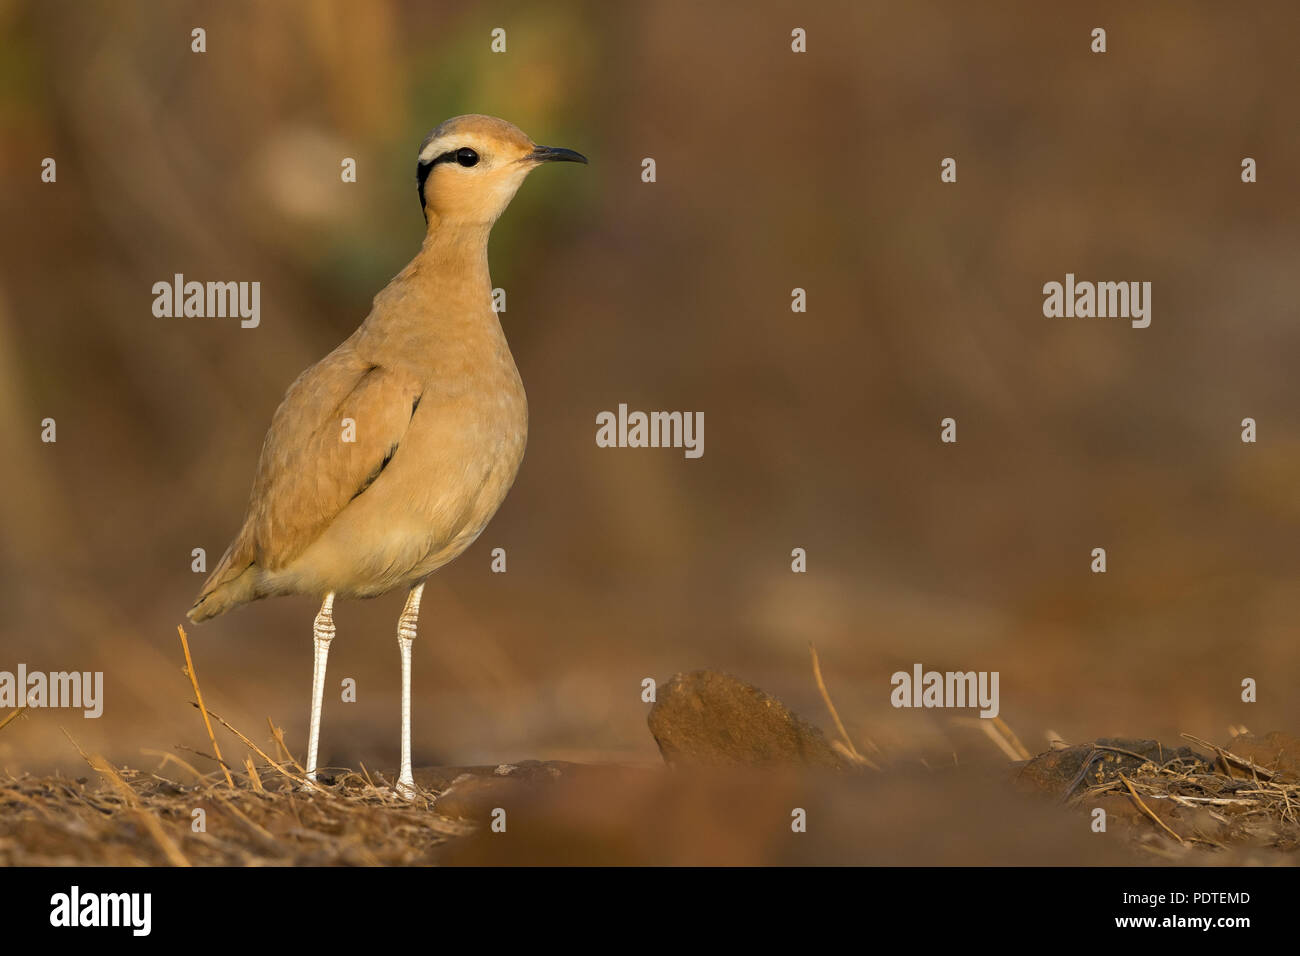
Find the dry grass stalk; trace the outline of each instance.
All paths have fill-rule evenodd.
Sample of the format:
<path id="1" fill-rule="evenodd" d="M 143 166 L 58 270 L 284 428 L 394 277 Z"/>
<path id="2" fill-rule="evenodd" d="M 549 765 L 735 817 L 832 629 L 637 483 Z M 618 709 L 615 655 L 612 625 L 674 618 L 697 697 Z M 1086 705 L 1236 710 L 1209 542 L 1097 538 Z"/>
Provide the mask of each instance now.
<path id="1" fill-rule="evenodd" d="M 208 711 L 211 717 L 215 719 L 227 729 L 237 736 L 240 740 L 282 774 L 305 789 L 315 790 L 328 795 L 329 791 L 318 784 L 307 780 L 304 776 L 295 775 L 267 754 L 251 740 L 244 735 L 218 714 Z"/>
<path id="2" fill-rule="evenodd" d="M 178 631 L 184 651 L 186 666 L 186 673 L 191 680 L 201 714 L 214 751 L 215 757 L 223 772 L 228 786 L 233 790 L 235 786 L 227 766 L 223 759 L 204 705 L 195 670 L 193 666 L 186 634 L 183 628 L 178 625 Z"/>
<path id="3" fill-rule="evenodd" d="M 858 752 L 847 732 L 839 716 L 827 689 L 823 678 L 817 653 L 813 644 L 809 644 L 815 681 L 843 742 L 840 747 L 833 747 L 852 763 L 875 770 L 880 770 L 879 766 L 869 759 Z"/>
<path id="4" fill-rule="evenodd" d="M 27 705 L 23 704 L 10 713 L 2 720 L 0 720 L 0 730 L 2 730 L 11 722 L 23 714 L 23 712 L 27 709 Z"/>
<path id="5" fill-rule="evenodd" d="M 259 775 L 251 757 L 245 756 L 245 766 L 247 774 L 255 792 L 262 793 L 266 792 L 263 786 Z"/>
<path id="6" fill-rule="evenodd" d="M 64 734 L 91 767 L 106 778 L 121 795 L 126 805 L 127 811 L 137 818 L 161 849 L 164 855 L 174 866 L 188 867 L 192 865 L 171 837 L 166 833 L 156 815 L 141 806 L 136 793 L 114 768 L 100 755 L 88 755 L 76 742 L 67 731 L 63 730 Z"/>
<path id="7" fill-rule="evenodd" d="M 1259 776 L 1263 776 L 1267 781 L 1275 776 L 1273 772 L 1259 766 L 1252 761 L 1238 756 L 1208 741 L 1187 733 L 1182 733 L 1182 737 L 1193 741 L 1214 751 L 1219 759 L 1225 766 L 1225 770 L 1229 767 L 1234 765 L 1242 769 L 1246 769 Z"/>
<path id="8" fill-rule="evenodd" d="M 269 728 L 284 761 L 291 764 L 297 769 L 299 773 L 305 777 L 306 773 L 305 769 L 296 760 L 287 745 L 284 739 L 283 730 L 275 725 L 268 715 L 267 720 Z"/>
<path id="9" fill-rule="evenodd" d="M 999 715 L 998 717 L 990 718 L 990 722 L 1003 734 L 1010 744 L 1017 756 L 1012 759 L 1025 760 L 1031 759 L 1032 755 L 1011 728 Z"/>
<path id="10" fill-rule="evenodd" d="M 1142 812 L 1155 822 L 1159 826 L 1181 844 L 1185 844 L 1185 840 L 1171 828 L 1156 814 L 1151 810 L 1141 798 L 1127 777 L 1120 773 L 1119 780 L 1123 782 L 1131 797 Z"/>

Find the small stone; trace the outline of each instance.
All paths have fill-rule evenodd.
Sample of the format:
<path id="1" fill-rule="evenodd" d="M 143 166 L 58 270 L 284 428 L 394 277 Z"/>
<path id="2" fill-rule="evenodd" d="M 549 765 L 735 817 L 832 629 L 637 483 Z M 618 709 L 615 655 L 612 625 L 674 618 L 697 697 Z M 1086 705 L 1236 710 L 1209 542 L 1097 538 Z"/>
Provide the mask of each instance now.
<path id="1" fill-rule="evenodd" d="M 673 767 L 694 766 L 801 766 L 845 770 L 845 763 L 832 749 L 820 729 L 797 716 L 776 699 L 756 687 L 725 674 L 707 671 L 678 674 L 658 690 L 656 702 L 649 713 L 648 724 L 666 763 Z"/>

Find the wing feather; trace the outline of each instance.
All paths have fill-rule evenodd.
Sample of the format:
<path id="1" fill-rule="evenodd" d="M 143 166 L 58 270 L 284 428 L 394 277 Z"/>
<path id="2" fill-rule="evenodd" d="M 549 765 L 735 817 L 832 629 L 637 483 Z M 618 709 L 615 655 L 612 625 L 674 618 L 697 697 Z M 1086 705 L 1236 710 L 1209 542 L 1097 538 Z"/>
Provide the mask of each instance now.
<path id="1" fill-rule="evenodd" d="M 200 601 L 223 584 L 241 576 L 252 564 L 270 572 L 285 567 L 317 539 L 348 504 L 365 492 L 398 452 L 421 396 L 420 381 L 401 369 L 368 363 L 346 343 L 294 380 L 277 410 L 263 443 L 244 526 L 201 591 Z"/>

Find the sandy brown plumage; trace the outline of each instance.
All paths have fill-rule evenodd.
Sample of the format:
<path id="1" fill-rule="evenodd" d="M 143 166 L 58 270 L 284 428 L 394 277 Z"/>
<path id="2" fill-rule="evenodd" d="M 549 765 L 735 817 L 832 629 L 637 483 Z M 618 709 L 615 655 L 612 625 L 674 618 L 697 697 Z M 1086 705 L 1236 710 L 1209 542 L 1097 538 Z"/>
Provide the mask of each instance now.
<path id="1" fill-rule="evenodd" d="M 494 514 L 515 478 L 526 442 L 527 410 L 522 384 L 492 304 L 486 249 L 490 228 L 528 172 L 545 159 L 577 156 L 537 146 L 512 125 L 490 117 L 467 116 L 446 122 L 432 133 L 422 149 L 421 181 L 429 232 L 419 254 L 376 298 L 362 327 L 290 386 L 265 437 L 243 526 L 201 590 L 188 616 L 197 623 L 259 598 L 288 593 L 368 597 L 415 583 L 468 548 Z M 475 149 L 487 167 L 478 174 L 437 158 L 453 147 Z M 343 441 L 346 418 L 355 423 L 355 442 Z"/>

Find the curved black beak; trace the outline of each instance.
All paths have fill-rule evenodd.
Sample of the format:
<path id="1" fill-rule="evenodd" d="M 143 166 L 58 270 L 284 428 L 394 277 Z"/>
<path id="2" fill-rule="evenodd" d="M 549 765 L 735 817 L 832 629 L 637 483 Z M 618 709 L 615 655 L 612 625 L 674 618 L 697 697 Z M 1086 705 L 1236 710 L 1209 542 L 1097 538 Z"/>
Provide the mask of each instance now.
<path id="1" fill-rule="evenodd" d="M 524 158 L 536 162 L 561 161 L 577 162 L 584 164 L 588 163 L 587 158 L 578 152 L 566 148 L 543 146 L 535 146 L 532 152 Z"/>

